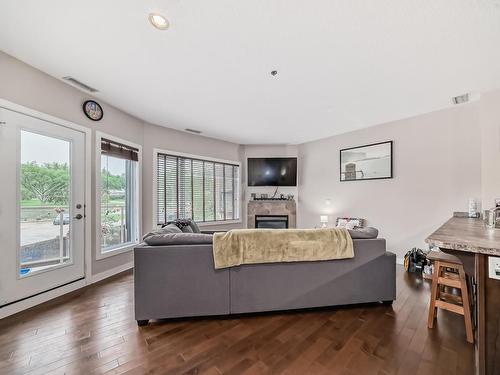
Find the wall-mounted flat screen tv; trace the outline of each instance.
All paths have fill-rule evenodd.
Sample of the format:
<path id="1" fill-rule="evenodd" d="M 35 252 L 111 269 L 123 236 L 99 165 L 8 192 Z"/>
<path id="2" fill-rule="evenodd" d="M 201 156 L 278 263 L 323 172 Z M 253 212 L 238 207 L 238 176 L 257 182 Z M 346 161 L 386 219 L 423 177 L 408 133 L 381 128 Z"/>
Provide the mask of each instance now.
<path id="1" fill-rule="evenodd" d="M 248 186 L 297 186 L 297 158 L 248 158 Z"/>

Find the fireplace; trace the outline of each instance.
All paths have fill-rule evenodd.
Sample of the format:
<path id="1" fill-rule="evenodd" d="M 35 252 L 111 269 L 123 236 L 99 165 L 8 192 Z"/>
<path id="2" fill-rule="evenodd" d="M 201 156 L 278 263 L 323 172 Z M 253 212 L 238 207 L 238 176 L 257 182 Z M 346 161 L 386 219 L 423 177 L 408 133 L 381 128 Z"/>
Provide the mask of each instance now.
<path id="1" fill-rule="evenodd" d="M 296 204 L 295 200 L 251 200 L 248 202 L 247 217 L 247 228 L 296 228 Z"/>
<path id="2" fill-rule="evenodd" d="M 255 228 L 279 229 L 287 229 L 289 225 L 288 222 L 288 215 L 255 215 Z"/>

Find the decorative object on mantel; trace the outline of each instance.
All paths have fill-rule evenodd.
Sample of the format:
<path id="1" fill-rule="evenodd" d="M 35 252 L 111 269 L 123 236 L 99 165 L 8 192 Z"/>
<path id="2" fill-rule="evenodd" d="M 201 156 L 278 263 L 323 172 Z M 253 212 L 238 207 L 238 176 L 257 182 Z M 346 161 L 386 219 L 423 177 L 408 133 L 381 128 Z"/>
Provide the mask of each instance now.
<path id="1" fill-rule="evenodd" d="M 327 228 L 328 220 L 328 216 L 326 215 L 320 215 L 320 219 L 321 227 L 323 228 Z"/>
<path id="2" fill-rule="evenodd" d="M 362 146 L 349 148 L 340 150 L 340 181 L 372 180 L 377 179 L 389 179 L 393 177 L 392 167 L 393 163 L 392 153 L 393 145 L 393 141 L 388 141 Z"/>
<path id="3" fill-rule="evenodd" d="M 256 197 L 250 200 L 261 201 L 288 201 L 293 200 L 293 196 L 291 196 L 291 198 L 283 196 L 284 197 L 279 196 L 281 197 L 272 198 L 274 197 Z"/>
<path id="4" fill-rule="evenodd" d="M 83 110 L 85 114 L 90 120 L 95 121 L 100 121 L 103 117 L 103 110 L 101 106 L 96 101 L 92 100 L 88 100 L 83 103 Z"/>

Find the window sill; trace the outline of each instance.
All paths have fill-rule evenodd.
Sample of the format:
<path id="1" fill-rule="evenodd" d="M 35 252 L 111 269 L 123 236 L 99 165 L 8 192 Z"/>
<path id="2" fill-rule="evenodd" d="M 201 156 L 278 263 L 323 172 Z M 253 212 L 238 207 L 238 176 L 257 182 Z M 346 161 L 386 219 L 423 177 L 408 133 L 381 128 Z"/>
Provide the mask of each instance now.
<path id="1" fill-rule="evenodd" d="M 108 258 L 114 256 L 132 251 L 138 244 L 139 246 L 139 242 L 136 242 L 132 243 L 127 243 L 122 245 L 122 246 L 114 248 L 104 252 L 100 251 L 96 254 L 96 260 L 100 260 Z"/>
<path id="2" fill-rule="evenodd" d="M 217 226 L 223 225 L 240 224 L 242 223 L 242 220 L 225 220 L 227 221 L 222 221 L 204 222 L 197 222 L 197 224 L 200 228 L 205 227 L 218 225 Z"/>

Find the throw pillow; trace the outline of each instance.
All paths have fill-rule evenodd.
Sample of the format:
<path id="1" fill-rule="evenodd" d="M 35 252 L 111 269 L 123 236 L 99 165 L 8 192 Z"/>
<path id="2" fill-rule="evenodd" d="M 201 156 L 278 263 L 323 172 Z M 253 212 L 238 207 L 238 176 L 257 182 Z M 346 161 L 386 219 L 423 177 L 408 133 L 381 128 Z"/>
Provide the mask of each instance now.
<path id="1" fill-rule="evenodd" d="M 378 236 L 378 229 L 371 227 L 367 227 L 363 228 L 359 228 L 352 230 L 348 230 L 350 234 L 352 239 L 376 239 Z"/>
<path id="2" fill-rule="evenodd" d="M 173 224 L 174 225 L 178 227 L 182 232 L 187 233 L 201 233 L 201 232 L 198 226 L 195 222 L 190 219 L 176 219 L 176 220 L 168 222 L 167 225 Z"/>
<path id="3" fill-rule="evenodd" d="M 181 229 L 182 232 L 185 233 L 194 233 L 193 229 L 192 229 L 191 225 L 186 225 L 188 226 L 183 226 Z"/>
<path id="4" fill-rule="evenodd" d="M 182 230 L 177 227 L 177 226 L 173 224 L 169 224 L 165 226 L 158 230 L 159 231 L 163 233 L 182 233 Z"/>
<path id="5" fill-rule="evenodd" d="M 354 223 L 354 228 L 364 227 L 365 223 L 365 220 L 360 218 L 339 218 L 341 217 L 337 218 L 337 224 L 336 226 L 340 228 L 344 228 L 349 223 Z"/>
<path id="6" fill-rule="evenodd" d="M 201 233 L 201 231 L 199 227 L 195 221 L 191 221 L 190 225 L 193 232 L 196 233 Z"/>
<path id="7" fill-rule="evenodd" d="M 193 245 L 208 244 L 212 244 L 213 240 L 213 236 L 208 234 L 186 233 L 165 233 L 151 232 L 144 237 L 144 240 L 148 246 L 154 246 L 179 245 Z"/>

